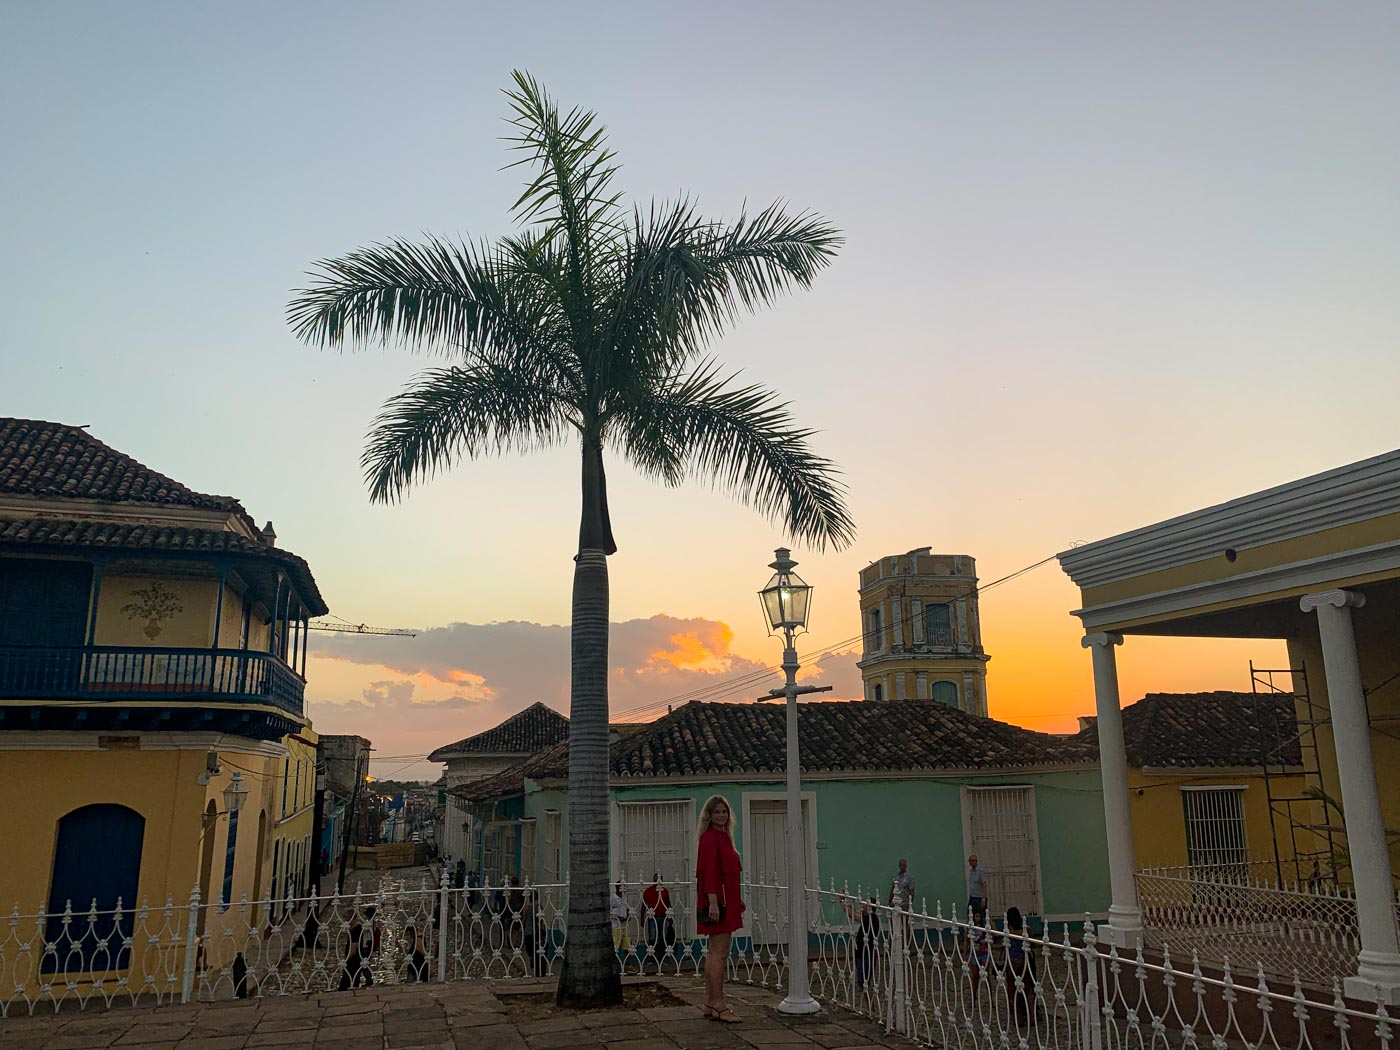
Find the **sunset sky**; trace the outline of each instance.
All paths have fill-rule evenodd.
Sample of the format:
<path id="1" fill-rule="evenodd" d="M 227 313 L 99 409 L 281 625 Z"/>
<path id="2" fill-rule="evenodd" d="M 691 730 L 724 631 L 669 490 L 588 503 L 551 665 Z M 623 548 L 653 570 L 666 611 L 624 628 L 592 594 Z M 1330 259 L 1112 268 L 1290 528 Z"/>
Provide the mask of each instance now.
<path id="1" fill-rule="evenodd" d="M 817 590 L 806 652 L 835 651 L 810 674 L 855 697 L 856 574 L 871 559 L 921 546 L 974 556 L 985 584 L 1065 548 L 1397 447 L 1400 295 L 1400 8 L 1392 3 L 1209 3 L 236 4 L 9 4 L 0 9 L 0 209 L 0 414 L 90 424 L 93 435 L 201 491 L 234 495 L 310 563 L 335 614 L 355 622 L 419 628 L 417 639 L 317 636 L 308 674 L 315 728 L 371 737 L 379 775 L 432 776 L 416 755 L 490 726 L 537 699 L 566 709 L 568 603 L 578 510 L 575 452 L 468 463 L 393 506 L 369 506 L 356 461 L 376 408 L 427 362 L 399 349 L 340 355 L 298 345 L 284 323 L 285 304 L 312 261 L 393 236 L 507 234 L 521 173 L 505 170 L 503 88 L 512 68 L 529 69 L 565 102 L 598 110 L 624 163 L 618 181 L 639 202 L 689 193 L 718 218 L 780 198 L 824 214 L 846 233 L 845 250 L 814 287 L 741 324 L 714 349 L 747 378 L 780 388 L 845 472 L 860 539 L 845 553 L 793 552 Z M 718 491 L 656 488 L 612 460 L 613 710 L 650 716 L 700 689 L 737 702 L 768 687 L 715 688 L 778 661 L 754 600 L 782 532 Z M 1040 730 L 1066 730 L 1093 705 L 1088 658 L 1078 646 L 1077 592 L 1053 562 L 984 595 L 991 714 Z M 1247 662 L 1282 663 L 1277 644 L 1132 639 L 1120 654 L 1125 701 L 1153 691 L 1248 687 Z"/>

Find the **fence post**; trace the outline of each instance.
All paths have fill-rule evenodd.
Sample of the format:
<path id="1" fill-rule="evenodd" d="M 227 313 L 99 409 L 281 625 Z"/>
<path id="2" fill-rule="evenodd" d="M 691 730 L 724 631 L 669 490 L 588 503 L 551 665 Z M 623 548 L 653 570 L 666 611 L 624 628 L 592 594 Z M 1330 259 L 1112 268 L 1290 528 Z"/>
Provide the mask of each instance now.
<path id="1" fill-rule="evenodd" d="M 886 1020 L 885 1030 L 907 1035 L 905 947 L 906 914 L 899 906 L 891 910 L 891 931 L 890 954 L 891 979 L 888 985 Z"/>
<path id="2" fill-rule="evenodd" d="M 1084 951 L 1081 957 L 1085 968 L 1081 1009 L 1081 1022 L 1080 1043 L 1082 1050 L 1102 1050 L 1102 1020 L 1099 1003 L 1100 994 L 1099 983 L 1099 955 L 1096 935 L 1092 922 L 1086 918 L 1084 930 Z"/>
<path id="3" fill-rule="evenodd" d="M 444 866 L 441 874 L 439 892 L 438 953 L 438 983 L 444 983 L 447 978 L 448 937 L 450 905 L 449 889 L 450 885 L 450 872 L 448 867 Z"/>
<path id="4" fill-rule="evenodd" d="M 196 961 L 197 945 L 198 918 L 200 903 L 200 889 L 197 883 L 192 889 L 190 900 L 185 945 L 184 969 L 182 983 L 181 1004 L 190 1002 L 192 996 Z"/>

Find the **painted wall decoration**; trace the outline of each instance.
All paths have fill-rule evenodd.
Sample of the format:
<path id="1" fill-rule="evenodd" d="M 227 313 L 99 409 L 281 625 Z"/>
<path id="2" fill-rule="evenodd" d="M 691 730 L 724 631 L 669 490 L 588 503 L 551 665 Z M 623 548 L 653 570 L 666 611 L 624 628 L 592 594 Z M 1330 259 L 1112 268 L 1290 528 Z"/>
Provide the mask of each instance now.
<path id="1" fill-rule="evenodd" d="M 178 597 L 157 581 L 147 587 L 134 589 L 129 593 L 133 600 L 122 606 L 120 612 L 131 620 L 145 620 L 144 634 L 153 641 L 161 634 L 166 621 L 183 611 L 183 606 Z"/>

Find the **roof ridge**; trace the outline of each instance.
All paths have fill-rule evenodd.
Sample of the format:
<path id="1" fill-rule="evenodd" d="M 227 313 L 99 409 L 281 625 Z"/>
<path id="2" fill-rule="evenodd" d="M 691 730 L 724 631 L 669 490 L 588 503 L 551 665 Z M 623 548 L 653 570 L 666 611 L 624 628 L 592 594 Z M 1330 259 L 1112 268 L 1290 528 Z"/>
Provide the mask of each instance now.
<path id="1" fill-rule="evenodd" d="M 189 506 L 237 513 L 256 532 L 256 524 L 236 497 L 200 492 L 155 469 L 88 432 L 85 426 L 16 417 L 0 417 L 0 493 L 95 500 L 99 502 Z M 63 456 L 63 446 L 80 444 L 84 448 L 75 455 Z M 116 467 L 118 476 L 112 479 L 103 467 Z M 112 461 L 107 464 L 90 462 L 94 457 Z"/>

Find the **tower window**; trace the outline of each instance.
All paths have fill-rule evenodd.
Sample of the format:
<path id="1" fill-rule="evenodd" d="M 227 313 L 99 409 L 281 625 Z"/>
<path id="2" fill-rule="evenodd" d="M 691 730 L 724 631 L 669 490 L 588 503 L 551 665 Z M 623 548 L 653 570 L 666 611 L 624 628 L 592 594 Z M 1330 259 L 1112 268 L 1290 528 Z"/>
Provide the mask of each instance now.
<path id="1" fill-rule="evenodd" d="M 942 602 L 936 602 L 925 606 L 925 621 L 927 645 L 934 647 L 951 648 L 953 644 L 953 637 L 950 606 Z"/>
<path id="2" fill-rule="evenodd" d="M 881 610 L 877 608 L 869 611 L 869 624 L 870 636 L 867 643 L 867 650 L 873 651 L 881 648 L 882 621 Z"/>
<path id="3" fill-rule="evenodd" d="M 884 693 L 883 684 L 879 683 L 875 683 L 872 687 L 872 699 L 875 701 L 884 701 Z"/>
<path id="4" fill-rule="evenodd" d="M 932 682 L 931 693 L 931 698 L 935 701 L 957 707 L 958 703 L 958 687 L 954 682 L 943 680 Z"/>

